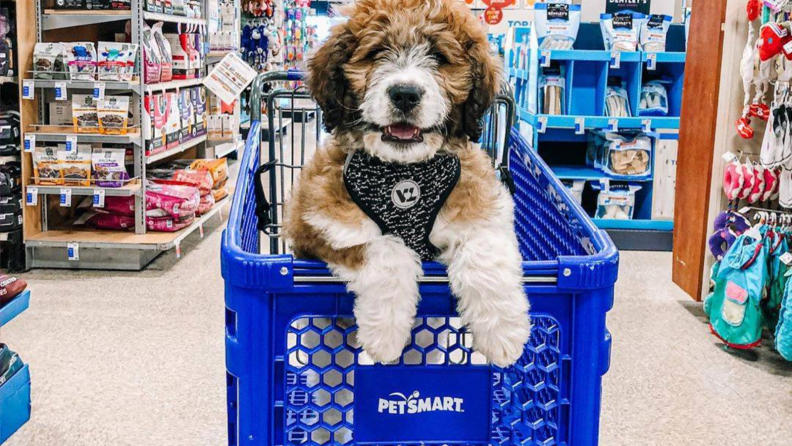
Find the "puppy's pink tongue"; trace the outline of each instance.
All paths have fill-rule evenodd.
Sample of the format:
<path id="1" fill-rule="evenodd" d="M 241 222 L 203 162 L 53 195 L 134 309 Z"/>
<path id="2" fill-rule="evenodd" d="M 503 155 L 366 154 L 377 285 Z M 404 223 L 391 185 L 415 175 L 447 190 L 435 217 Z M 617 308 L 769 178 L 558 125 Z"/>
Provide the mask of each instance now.
<path id="1" fill-rule="evenodd" d="M 405 140 L 410 140 L 418 136 L 419 130 L 417 127 L 409 125 L 393 125 L 388 127 L 388 133 L 392 136 L 398 139 Z"/>

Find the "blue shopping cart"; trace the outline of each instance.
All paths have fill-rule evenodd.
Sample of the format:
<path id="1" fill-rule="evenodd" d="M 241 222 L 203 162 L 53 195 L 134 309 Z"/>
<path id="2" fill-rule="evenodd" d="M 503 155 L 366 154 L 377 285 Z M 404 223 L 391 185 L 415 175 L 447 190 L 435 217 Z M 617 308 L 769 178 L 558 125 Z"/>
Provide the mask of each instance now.
<path id="1" fill-rule="evenodd" d="M 257 77 L 251 98 L 253 120 L 244 153 L 229 221 L 222 243 L 222 268 L 226 290 L 226 350 L 229 445 L 291 446 L 298 445 L 544 445 L 590 446 L 597 445 L 601 399 L 601 378 L 609 369 L 611 340 L 605 321 L 612 304 L 619 256 L 608 235 L 596 228 L 522 136 L 513 127 L 513 101 L 505 94 L 491 112 L 483 145 L 492 155 L 501 154 L 508 165 L 501 170 L 515 184 L 516 226 L 524 263 L 524 283 L 532 305 L 533 333 L 518 364 L 505 370 L 487 364 L 472 348 L 471 336 L 460 323 L 442 264 L 426 263 L 421 284 L 421 301 L 411 340 L 398 364 L 373 364 L 357 343 L 352 297 L 322 262 L 294 259 L 279 236 L 283 204 L 302 164 L 323 136 L 318 128 L 321 114 L 302 88 L 276 88 L 277 83 L 300 80 L 297 73 L 270 73 Z M 271 205 L 263 210 L 256 189 Z M 260 165 L 271 167 L 262 179 Z M 261 109 L 266 110 L 267 120 L 261 121 Z"/>

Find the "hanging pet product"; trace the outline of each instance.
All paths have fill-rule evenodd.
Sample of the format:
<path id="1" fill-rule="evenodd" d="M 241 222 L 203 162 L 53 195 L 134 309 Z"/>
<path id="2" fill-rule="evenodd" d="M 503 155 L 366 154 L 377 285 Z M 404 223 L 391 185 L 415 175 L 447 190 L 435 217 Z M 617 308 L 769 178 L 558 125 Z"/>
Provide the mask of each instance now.
<path id="1" fill-rule="evenodd" d="M 593 183 L 594 187 L 600 189 L 597 204 L 598 202 L 595 218 L 617 220 L 632 220 L 635 206 L 635 193 L 642 188 L 636 185 L 622 184 Z"/>
<path id="2" fill-rule="evenodd" d="M 566 81 L 560 66 L 554 65 L 553 67 L 545 68 L 539 82 L 541 113 L 549 115 L 561 115 L 565 114 L 565 93 Z"/>
<path id="3" fill-rule="evenodd" d="M 762 8 L 760 0 L 749 0 L 747 6 L 748 28 L 748 36 L 740 66 L 740 73 L 743 81 L 744 97 L 744 105 L 742 114 L 735 124 L 739 135 L 746 139 L 752 139 L 755 131 L 751 126 L 751 118 L 756 117 L 766 121 L 770 116 L 770 109 L 763 101 L 771 81 L 775 79 L 774 58 L 782 51 L 783 45 L 778 45 L 782 40 L 789 41 L 789 31 L 774 23 L 763 26 L 761 32 L 761 36 L 757 34 L 756 23 L 760 16 Z M 752 89 L 756 92 L 752 97 Z"/>
<path id="4" fill-rule="evenodd" d="M 534 6 L 535 10 L 535 23 L 540 49 L 557 50 L 568 50 L 572 49 L 576 40 L 580 25 L 581 13 L 581 9 L 580 5 L 572 5 L 567 2 L 557 0 L 544 3 L 539 3 Z"/>
<path id="5" fill-rule="evenodd" d="M 666 52 L 666 46 L 667 34 L 673 19 L 671 16 L 663 15 L 656 15 L 654 14 L 649 16 L 647 20 L 643 22 L 640 34 L 640 38 L 642 50 L 646 52 Z"/>
<path id="6" fill-rule="evenodd" d="M 623 86 L 621 79 L 616 77 L 611 77 L 608 82 L 609 86 L 607 87 L 605 113 L 608 117 L 632 117 L 629 101 L 629 98 L 626 90 Z"/>
<path id="7" fill-rule="evenodd" d="M 603 172 L 612 176 L 628 176 L 632 179 L 643 179 L 648 178 L 651 174 L 652 144 L 652 139 L 644 135 L 639 135 L 632 139 L 618 140 L 610 143 L 607 162 L 603 167 Z"/>
<path id="8" fill-rule="evenodd" d="M 654 80 L 645 83 L 642 87 L 640 98 L 639 111 L 639 116 L 667 116 L 669 111 L 668 106 L 668 94 L 664 81 Z"/>
<path id="9" fill-rule="evenodd" d="M 611 51 L 633 52 L 638 49 L 640 30 L 646 20 L 646 16 L 642 14 L 631 11 L 624 11 L 613 14 L 601 14 L 600 23 L 606 50 Z"/>

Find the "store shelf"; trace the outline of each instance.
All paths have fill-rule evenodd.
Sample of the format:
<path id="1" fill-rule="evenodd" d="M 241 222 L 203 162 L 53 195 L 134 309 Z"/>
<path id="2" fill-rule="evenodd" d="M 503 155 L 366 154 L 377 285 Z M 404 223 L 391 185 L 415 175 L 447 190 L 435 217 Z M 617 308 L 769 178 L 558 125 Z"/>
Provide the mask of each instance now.
<path id="1" fill-rule="evenodd" d="M 4 305 L 0 306 L 0 327 L 1 327 L 7 324 L 17 316 L 28 309 L 30 301 L 30 291 L 28 289 Z"/>
<path id="2" fill-rule="evenodd" d="M 52 126 L 39 126 L 27 131 L 26 134 L 36 135 L 36 142 L 65 142 L 68 137 L 77 137 L 78 143 L 104 143 L 133 144 L 140 145 L 140 133 L 136 131 L 128 133 L 127 135 L 107 135 L 99 134 L 77 133 L 66 131 L 64 127 Z"/>
<path id="3" fill-rule="evenodd" d="M 124 81 L 95 81 L 73 80 L 32 79 L 32 80 L 37 88 L 54 88 L 57 83 L 65 83 L 67 89 L 84 90 L 93 90 L 98 83 L 105 83 L 105 91 L 140 91 L 140 80 Z"/>
<path id="4" fill-rule="evenodd" d="M 18 78 L 15 76 L 12 77 L 8 76 L 0 76 L 0 84 L 9 83 L 18 83 Z"/>
<path id="5" fill-rule="evenodd" d="M 614 176 L 608 175 L 599 170 L 589 166 L 569 165 L 560 165 L 556 166 L 551 166 L 552 170 L 559 179 L 574 180 L 597 180 L 608 179 L 612 181 L 620 181 L 643 182 L 652 181 L 651 177 L 647 178 L 637 179 L 625 176 Z"/>
<path id="6" fill-rule="evenodd" d="M 66 28 L 125 20 L 131 19 L 132 15 L 131 11 L 117 10 L 96 10 L 92 11 L 78 10 L 63 10 L 45 9 L 42 15 L 42 25 L 44 31 Z"/>
<path id="7" fill-rule="evenodd" d="M 686 52 L 661 52 L 659 53 L 643 53 L 643 60 L 646 61 L 650 58 L 650 54 L 654 54 L 658 63 L 686 63 Z"/>
<path id="8" fill-rule="evenodd" d="M 648 121 L 648 125 L 651 130 L 670 129 L 679 129 L 680 125 L 680 118 L 676 117 L 639 117 L 617 118 L 598 116 L 547 115 L 535 115 L 530 113 L 526 110 L 521 108 L 519 114 L 521 120 L 529 123 L 537 128 L 541 118 L 546 119 L 546 129 L 575 129 L 577 119 L 584 118 L 584 125 L 586 129 L 604 129 L 608 128 L 610 121 L 616 119 L 619 129 L 640 129 L 644 128 L 644 123 Z"/>
<path id="9" fill-rule="evenodd" d="M 140 195 L 141 183 L 135 183 L 131 183 L 119 188 L 105 187 L 77 186 L 71 186 L 67 185 L 55 186 L 39 185 L 31 184 L 27 187 L 33 187 L 37 188 L 39 194 L 44 195 L 60 195 L 63 189 L 70 189 L 73 196 L 93 196 L 97 190 L 103 190 L 106 196 L 126 197 Z"/>
<path id="10" fill-rule="evenodd" d="M 610 61 L 612 57 L 612 52 L 603 50 L 553 50 L 549 51 L 551 60 L 563 60 L 594 61 Z M 641 62 L 643 53 L 639 52 L 618 52 L 621 62 Z M 540 54 L 544 54 L 544 51 L 540 50 Z"/>
<path id="11" fill-rule="evenodd" d="M 203 83 L 204 77 L 200 78 L 194 79 L 177 80 L 161 83 L 149 84 L 145 85 L 144 91 L 149 92 L 163 91 L 167 90 L 184 88 L 201 85 Z"/>
<path id="12" fill-rule="evenodd" d="M 151 164 L 170 157 L 185 151 L 202 143 L 207 140 L 207 136 L 205 135 L 200 137 L 196 138 L 178 146 L 168 150 L 151 155 L 146 157 L 146 163 Z"/>
<path id="13" fill-rule="evenodd" d="M 4 383 L 0 387 L 0 444 L 4 443 L 10 437 L 20 428 L 29 421 L 31 413 L 31 383 L 29 365 L 27 363 L 15 373 Z"/>
<path id="14" fill-rule="evenodd" d="M 143 19 L 150 21 L 159 21 L 171 23 L 175 23 L 197 25 L 206 25 L 206 19 L 202 18 L 190 18 L 183 16 L 179 16 L 175 15 L 147 12 L 143 11 Z"/>
<path id="15" fill-rule="evenodd" d="M 673 221 L 659 220 L 626 220 L 604 219 L 598 219 L 596 218 L 592 220 L 599 228 L 604 229 L 633 230 L 656 231 L 673 231 Z"/>
<path id="16" fill-rule="evenodd" d="M 237 152 L 244 147 L 246 141 L 239 141 L 235 142 L 231 142 L 218 145 L 214 147 L 215 153 L 215 158 L 222 158 Z"/>

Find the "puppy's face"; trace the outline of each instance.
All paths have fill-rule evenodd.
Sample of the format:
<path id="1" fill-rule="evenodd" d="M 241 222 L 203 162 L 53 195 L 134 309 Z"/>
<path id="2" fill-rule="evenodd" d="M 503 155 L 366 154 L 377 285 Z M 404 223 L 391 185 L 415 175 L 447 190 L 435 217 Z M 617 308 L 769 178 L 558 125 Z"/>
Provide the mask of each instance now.
<path id="1" fill-rule="evenodd" d="M 333 29 L 331 36 L 309 61 L 309 82 L 312 94 L 324 111 L 325 125 L 328 130 L 361 136 L 364 149 L 384 160 L 405 163 L 422 161 L 432 157 L 451 138 L 469 138 L 477 140 L 481 133 L 481 118 L 492 103 L 500 77 L 496 62 L 489 53 L 484 29 L 470 11 L 459 2 L 452 0 L 358 0 L 348 12 L 349 20 Z"/>

